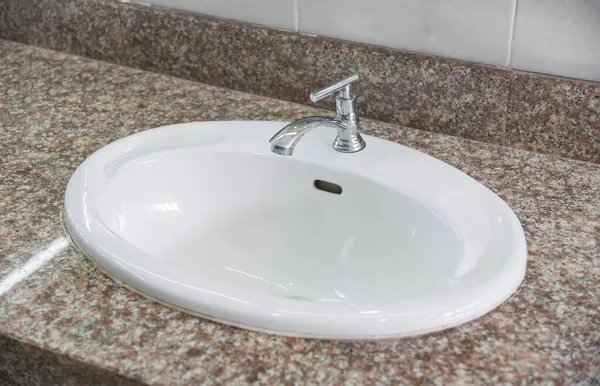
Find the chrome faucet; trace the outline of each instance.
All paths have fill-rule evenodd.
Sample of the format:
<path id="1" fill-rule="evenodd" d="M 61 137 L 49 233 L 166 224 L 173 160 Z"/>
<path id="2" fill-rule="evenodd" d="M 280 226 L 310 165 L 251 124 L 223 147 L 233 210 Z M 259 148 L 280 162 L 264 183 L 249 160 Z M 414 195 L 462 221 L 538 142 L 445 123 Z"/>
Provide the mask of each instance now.
<path id="1" fill-rule="evenodd" d="M 349 77 L 329 86 L 325 87 L 310 94 L 311 101 L 316 102 L 339 92 L 336 98 L 336 109 L 337 113 L 334 118 L 316 116 L 299 119 L 285 126 L 270 139 L 271 151 L 279 155 L 292 156 L 295 147 L 303 136 L 309 131 L 321 126 L 337 127 L 337 136 L 333 143 L 333 148 L 339 152 L 348 153 L 358 152 L 366 146 L 359 132 L 359 120 L 356 101 L 357 97 L 351 92 L 351 87 L 359 78 L 357 74 Z"/>

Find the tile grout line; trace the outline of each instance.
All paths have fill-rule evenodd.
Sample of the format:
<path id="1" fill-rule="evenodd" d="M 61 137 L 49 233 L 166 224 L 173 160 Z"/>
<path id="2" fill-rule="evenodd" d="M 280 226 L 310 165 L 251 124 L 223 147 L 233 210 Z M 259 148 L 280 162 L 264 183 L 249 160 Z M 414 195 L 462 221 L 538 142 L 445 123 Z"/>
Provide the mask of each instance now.
<path id="1" fill-rule="evenodd" d="M 508 52 L 506 66 L 512 74 L 509 76 L 508 91 L 506 97 L 505 115 L 502 120 L 501 129 L 503 133 L 506 133 L 509 126 L 509 120 L 511 104 L 511 100 L 513 91 L 513 82 L 515 81 L 515 77 L 513 75 L 513 71 L 511 67 L 512 55 L 515 34 L 517 13 L 518 9 L 518 4 L 519 0 L 514 0 L 511 18 L 511 24 L 509 33 L 508 46 Z"/>
<path id="2" fill-rule="evenodd" d="M 506 64 L 506 68 L 512 69 L 511 64 L 512 58 L 512 54 L 514 42 L 516 25 L 516 21 L 518 9 L 518 4 L 519 0 L 514 0 L 511 18 L 511 22 L 508 41 L 508 52 Z"/>
<path id="3" fill-rule="evenodd" d="M 299 0 L 293 0 L 293 17 L 294 31 L 297 33 L 299 33 Z"/>

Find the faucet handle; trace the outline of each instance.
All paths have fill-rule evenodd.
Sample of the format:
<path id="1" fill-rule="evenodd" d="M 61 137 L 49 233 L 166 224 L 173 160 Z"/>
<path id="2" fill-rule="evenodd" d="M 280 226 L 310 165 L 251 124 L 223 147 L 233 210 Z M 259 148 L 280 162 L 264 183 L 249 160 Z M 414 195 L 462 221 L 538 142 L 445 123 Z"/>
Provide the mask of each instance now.
<path id="1" fill-rule="evenodd" d="M 313 102 L 317 102 L 323 99 L 332 95 L 336 92 L 340 91 L 340 96 L 345 99 L 351 99 L 352 95 L 351 91 L 351 87 L 355 82 L 359 80 L 359 77 L 356 73 L 334 84 L 327 86 L 316 91 L 310 94 L 310 100 Z"/>

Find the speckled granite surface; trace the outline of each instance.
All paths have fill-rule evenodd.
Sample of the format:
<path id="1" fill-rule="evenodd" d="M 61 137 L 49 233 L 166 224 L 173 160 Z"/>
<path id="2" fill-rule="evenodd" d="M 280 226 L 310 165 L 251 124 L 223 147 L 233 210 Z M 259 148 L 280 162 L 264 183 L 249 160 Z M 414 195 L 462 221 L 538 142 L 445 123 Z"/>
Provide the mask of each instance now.
<path id="1" fill-rule="evenodd" d="M 511 90 L 508 105 L 509 114 L 504 132 L 500 131 L 495 133 L 497 138 L 496 143 L 552 154 L 600 163 L 600 85 L 574 81 L 562 82 L 552 78 L 534 77 L 523 74 L 514 74 L 511 84 Z"/>
<path id="2" fill-rule="evenodd" d="M 322 384 L 453 384 L 549 384 L 599 384 L 600 378 L 600 165 L 552 157 L 364 119 L 365 132 L 417 148 L 463 170 L 499 194 L 512 207 L 524 226 L 529 248 L 529 262 L 525 280 L 514 296 L 493 312 L 473 322 L 451 330 L 410 339 L 360 343 L 321 341 L 280 337 L 241 330 L 196 318 L 157 304 L 121 287 L 100 273 L 72 247 L 54 248 L 55 256 L 0 297 L 0 334 L 3 342 L 18 341 L 61 358 L 55 371 L 64 374 L 92 367 L 111 376 L 123 376 L 139 382 L 159 384 L 285 383 Z M 305 106 L 227 90 L 0 40 L 0 174 L 1 178 L 0 235 L 0 283 L 48 247 L 59 244 L 64 236 L 59 220 L 65 185 L 78 164 L 95 150 L 117 138 L 152 127 L 179 122 L 220 119 L 292 119 L 321 111 Z M 17 367 L 0 367 L 0 376 L 8 380 Z"/>
<path id="3" fill-rule="evenodd" d="M 36 385 L 61 385 L 86 386 L 115 385 L 123 386 L 136 385 L 140 383 L 122 376 L 104 370 L 95 366 L 91 366 L 65 356 L 61 355 L 0 335 L 0 386 L 21 385 L 31 386 Z"/>
<path id="4" fill-rule="evenodd" d="M 545 77 L 470 64 L 458 61 L 270 29 L 181 11 L 108 0 L 0 0 L 0 37 L 210 84 L 299 103 L 308 103 L 309 92 L 352 73 L 361 74 L 359 90 L 363 116 L 431 131 L 582 160 L 600 163 L 600 84 Z M 334 109 L 332 100 L 317 106 Z"/>
<path id="5" fill-rule="evenodd" d="M 108 61 L 116 61 L 122 53 L 121 40 L 122 36 L 119 17 L 119 3 L 115 0 L 1 0 L 0 4 L 0 38 L 23 42 L 56 50 Z"/>

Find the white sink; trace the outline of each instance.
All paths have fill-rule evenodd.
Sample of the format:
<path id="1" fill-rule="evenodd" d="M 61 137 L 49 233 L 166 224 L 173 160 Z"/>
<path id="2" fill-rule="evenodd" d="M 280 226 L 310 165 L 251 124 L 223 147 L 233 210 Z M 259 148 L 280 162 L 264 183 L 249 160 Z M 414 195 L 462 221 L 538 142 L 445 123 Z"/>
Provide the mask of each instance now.
<path id="1" fill-rule="evenodd" d="M 77 246 L 111 277 L 145 295 L 191 313 L 236 326 L 286 335 L 338 339 L 371 339 L 415 335 L 456 326 L 479 317 L 497 307 L 515 291 L 524 277 L 526 264 L 526 244 L 523 230 L 514 213 L 498 196 L 462 172 L 428 155 L 378 138 L 364 136 L 367 147 L 354 155 L 336 152 L 331 145 L 336 130 L 323 127 L 313 130 L 300 142 L 292 158 L 271 154 L 269 138 L 287 122 L 235 122 L 188 123 L 150 130 L 116 141 L 93 154 L 76 170 L 67 187 L 65 201 L 66 224 Z"/>

